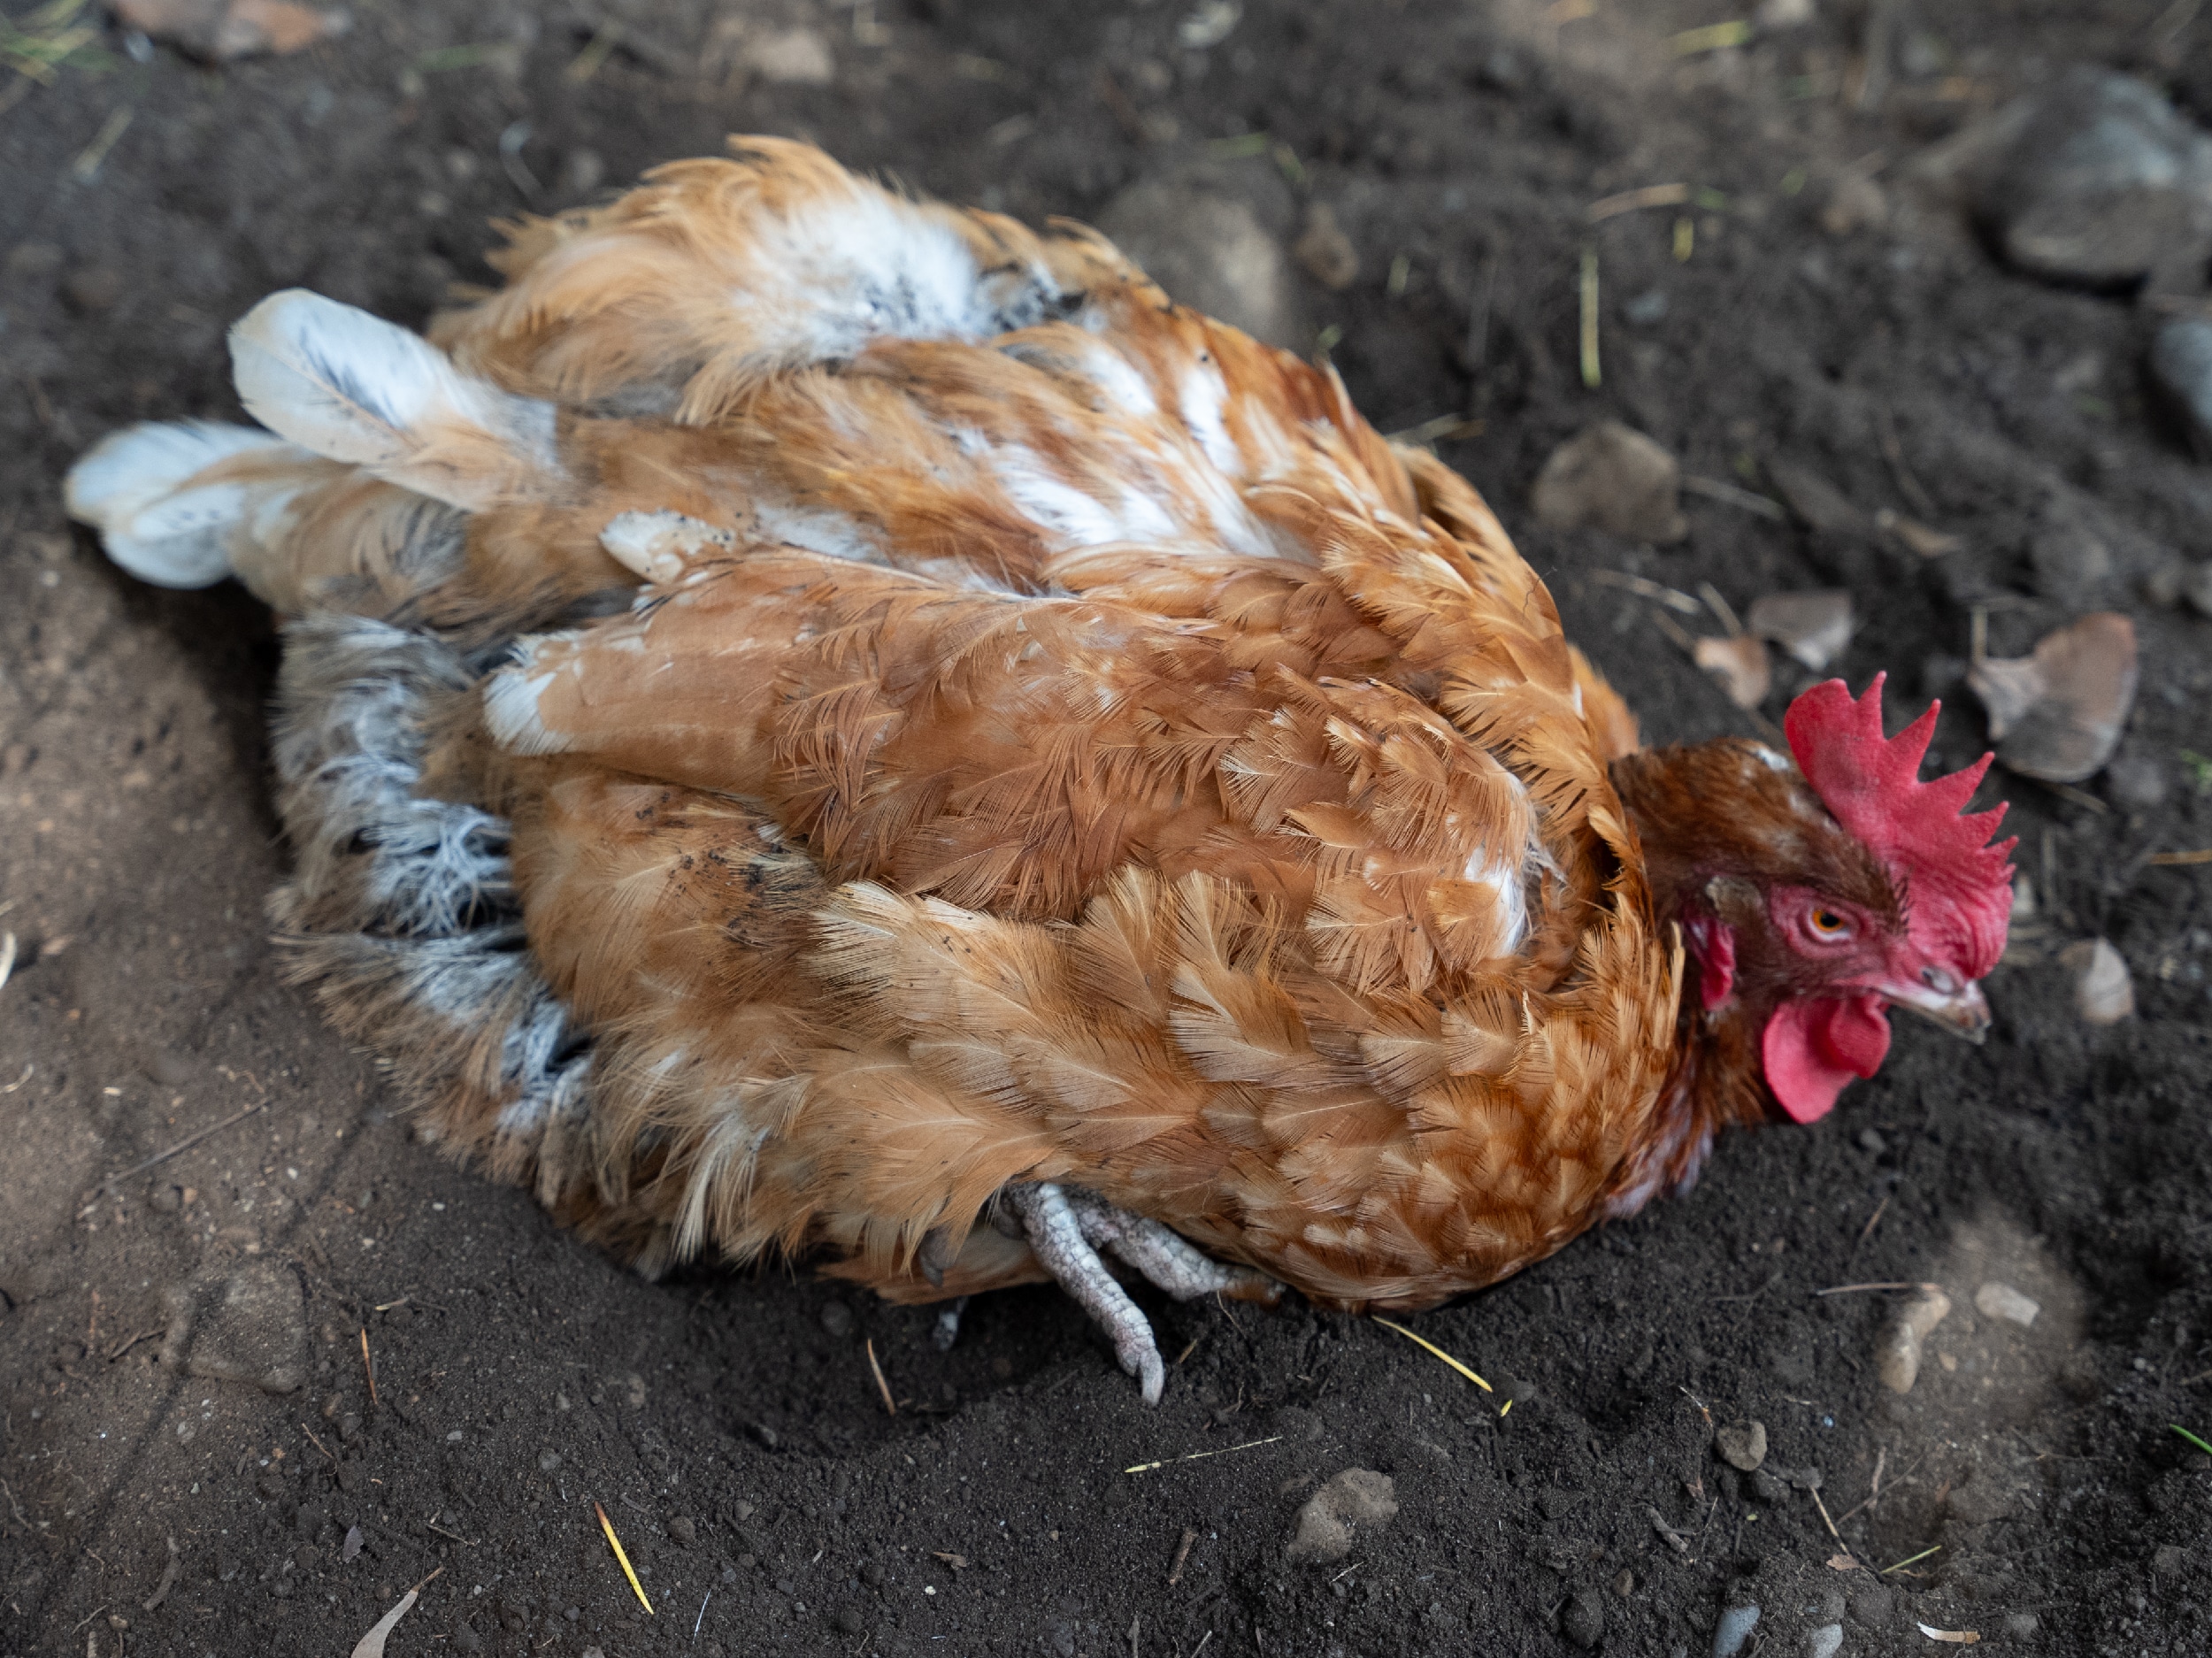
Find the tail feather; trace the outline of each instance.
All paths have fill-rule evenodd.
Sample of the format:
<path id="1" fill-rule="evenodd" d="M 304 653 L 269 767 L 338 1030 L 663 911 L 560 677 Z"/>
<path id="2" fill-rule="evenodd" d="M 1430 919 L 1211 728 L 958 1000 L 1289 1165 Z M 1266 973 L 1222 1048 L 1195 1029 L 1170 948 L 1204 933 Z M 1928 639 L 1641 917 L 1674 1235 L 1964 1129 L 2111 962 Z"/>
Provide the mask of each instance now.
<path id="1" fill-rule="evenodd" d="M 234 539 L 242 526 L 266 509 L 267 483 L 239 475 L 238 459 L 310 459 L 306 453 L 265 431 L 208 422 L 139 425 L 109 434 L 77 462 L 67 476 L 65 493 L 69 515 L 95 527 L 111 557 L 128 572 L 151 584 L 174 588 L 207 587 L 231 573 Z"/>
<path id="2" fill-rule="evenodd" d="M 234 326 L 230 338 L 236 388 L 248 411 L 273 430 L 320 456 L 360 466 L 373 474 L 454 506 L 473 510 L 533 492 L 532 486 L 557 472 L 554 409 L 550 403 L 516 396 L 459 368 L 439 349 L 402 327 L 303 289 L 270 295 Z"/>

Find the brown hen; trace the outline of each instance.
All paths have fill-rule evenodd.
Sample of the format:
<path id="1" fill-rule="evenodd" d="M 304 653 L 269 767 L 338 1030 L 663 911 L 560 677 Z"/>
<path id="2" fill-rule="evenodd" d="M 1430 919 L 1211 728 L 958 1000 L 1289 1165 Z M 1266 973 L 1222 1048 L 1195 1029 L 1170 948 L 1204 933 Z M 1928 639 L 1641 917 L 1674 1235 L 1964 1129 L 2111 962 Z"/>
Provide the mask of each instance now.
<path id="1" fill-rule="evenodd" d="M 1979 1030 L 1978 979 L 2001 948 L 2005 850 L 1960 810 L 1981 772 L 1916 784 L 1926 731 L 1885 746 L 1878 701 L 1822 687 L 1793 710 L 1791 761 L 1746 742 L 1640 754 L 1627 710 L 1563 636 L 1550 598 L 1474 491 L 1428 455 L 1379 438 L 1333 375 L 1177 306 L 1096 235 L 901 200 L 795 143 L 758 139 L 663 170 L 613 206 L 512 227 L 503 292 L 440 320 L 431 342 L 307 293 L 274 295 L 233 331 L 240 394 L 267 431 L 190 424 L 118 433 L 72 472 L 70 503 L 127 569 L 173 586 L 239 576 L 288 617 L 276 754 L 298 867 L 272 910 L 333 1019 L 388 1061 L 440 1135 L 649 1270 L 690 1256 L 810 1251 L 895 1300 L 925 1301 L 1051 1277 L 1092 1309 L 1154 1399 L 1162 1372 L 1148 1324 L 1097 1251 L 1179 1293 L 1301 1292 L 1333 1306 L 1419 1308 L 1494 1281 L 1695 1174 L 1717 1125 L 1782 1110 L 1806 1121 L 1879 1063 L 1892 1002 Z"/>

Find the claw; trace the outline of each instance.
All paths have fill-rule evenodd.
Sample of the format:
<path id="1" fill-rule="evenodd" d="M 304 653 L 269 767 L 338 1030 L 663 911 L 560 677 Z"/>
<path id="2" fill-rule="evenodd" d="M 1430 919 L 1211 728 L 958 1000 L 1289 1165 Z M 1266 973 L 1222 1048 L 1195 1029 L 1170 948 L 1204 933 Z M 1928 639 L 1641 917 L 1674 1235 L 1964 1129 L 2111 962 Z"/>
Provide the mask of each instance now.
<path id="1" fill-rule="evenodd" d="M 1151 1282 L 1181 1301 L 1219 1292 L 1249 1296 L 1267 1282 L 1256 1274 L 1214 1262 L 1161 1223 L 1125 1210 L 1087 1191 L 1045 1182 L 1006 1188 L 1006 1195 L 1040 1263 L 1109 1334 L 1124 1372 L 1138 1378 L 1146 1404 L 1157 1404 L 1164 1386 L 1164 1367 L 1148 1320 L 1107 1268 L 1097 1249 L 1106 1247 Z"/>

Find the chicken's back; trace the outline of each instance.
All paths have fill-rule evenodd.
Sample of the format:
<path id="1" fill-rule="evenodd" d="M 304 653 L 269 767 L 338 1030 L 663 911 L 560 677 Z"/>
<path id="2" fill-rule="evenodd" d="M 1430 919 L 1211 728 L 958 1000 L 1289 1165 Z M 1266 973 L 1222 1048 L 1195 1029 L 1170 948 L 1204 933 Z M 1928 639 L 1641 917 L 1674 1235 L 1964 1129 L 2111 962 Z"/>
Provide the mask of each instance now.
<path id="1" fill-rule="evenodd" d="M 241 325 L 248 406 L 298 446 L 238 442 L 160 491 L 79 505 L 150 564 L 220 556 L 291 610 L 279 756 L 301 869 L 275 904 L 326 1005 L 426 1095 L 438 1131 L 643 1261 L 822 1245 L 887 1294 L 924 1300 L 1038 1276 L 1027 1245 L 974 1223 L 1010 1182 L 1078 1184 L 1332 1302 L 1419 1306 L 1501 1277 L 1580 1231 L 1640 1133 L 1671 1062 L 1678 962 L 1651 929 L 1639 856 L 1604 769 L 1635 737 L 1619 702 L 1564 642 L 1549 598 L 1472 490 L 1427 456 L 1391 447 L 1356 415 L 1334 376 L 1172 305 L 1097 238 L 899 201 L 799 145 L 747 140 L 735 161 L 682 163 L 605 211 L 517 227 L 505 290 L 443 320 L 403 391 L 364 382 L 366 346 L 301 305 Z"/>

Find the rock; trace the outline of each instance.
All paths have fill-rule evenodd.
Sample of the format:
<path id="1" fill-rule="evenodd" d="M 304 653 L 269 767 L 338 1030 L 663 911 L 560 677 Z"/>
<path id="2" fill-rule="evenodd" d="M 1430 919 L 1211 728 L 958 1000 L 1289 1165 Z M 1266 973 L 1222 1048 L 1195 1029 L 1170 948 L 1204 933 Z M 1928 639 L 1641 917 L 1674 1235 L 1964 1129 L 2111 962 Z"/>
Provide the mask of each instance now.
<path id="1" fill-rule="evenodd" d="M 1812 672 L 1824 672 L 1848 646 L 1854 623 L 1852 595 L 1847 589 L 1768 594 L 1753 601 L 1745 618 L 1748 631 L 1776 644 Z"/>
<path id="2" fill-rule="evenodd" d="M 1870 1125 L 1862 1129 L 1855 1137 L 1856 1142 L 1863 1149 L 1878 1155 L 1886 1149 L 1886 1142 L 1877 1128 Z"/>
<path id="3" fill-rule="evenodd" d="M 2091 527 L 2078 510 L 2055 501 L 2046 509 L 2032 535 L 2029 548 L 2037 593 L 2069 609 L 2086 609 L 2114 572 L 2114 557 L 2108 546 Z"/>
<path id="4" fill-rule="evenodd" d="M 2039 1303 L 2011 1286 L 1990 1280 L 1980 1286 L 1974 1297 L 1974 1306 L 1984 1316 L 2012 1322 L 2024 1328 L 2032 1327 L 2040 1310 Z"/>
<path id="5" fill-rule="evenodd" d="M 2212 458 L 2212 319 L 2192 316 L 2170 319 L 2155 334 L 2147 363 L 2152 383 L 2184 423 L 2200 459 Z"/>
<path id="6" fill-rule="evenodd" d="M 1586 1588 L 1577 1592 L 1570 1600 L 1562 1616 L 1561 1631 L 1576 1646 L 1586 1650 L 1594 1648 L 1603 1637 L 1605 1626 L 1605 1610 L 1601 1596 L 1596 1590 Z"/>
<path id="7" fill-rule="evenodd" d="M 1778 459 L 1768 462 L 1766 472 L 1791 510 L 1808 527 L 1818 533 L 1839 535 L 1855 535 L 1864 533 L 1870 522 L 1842 492 L 1820 473 L 1799 463 Z"/>
<path id="8" fill-rule="evenodd" d="M 1628 298 L 1620 305 L 1620 313 L 1624 320 L 1635 326 L 1654 327 L 1664 321 L 1671 310 L 1670 296 L 1663 288 L 1652 288 Z"/>
<path id="9" fill-rule="evenodd" d="M 1743 1649 L 1761 1618 L 1761 1608 L 1755 1604 L 1747 1604 L 1724 1609 L 1717 1623 L 1710 1650 L 1713 1658 L 1735 1658 Z"/>
<path id="10" fill-rule="evenodd" d="M 848 1605 L 838 1608 L 833 1615 L 831 1620 L 833 1626 L 841 1633 L 850 1636 L 861 1634 L 866 1629 L 866 1619 L 857 1608 Z"/>
<path id="11" fill-rule="evenodd" d="M 1771 687 L 1771 669 L 1763 641 L 1749 633 L 1730 636 L 1707 636 L 1695 640 L 1692 652 L 1694 664 L 1718 680 L 1726 695 L 1740 709 L 1755 709 L 1764 701 Z"/>
<path id="12" fill-rule="evenodd" d="M 2212 561 L 2188 567 L 2184 572 L 2179 582 L 2179 595 L 2202 616 L 2212 619 Z"/>
<path id="13" fill-rule="evenodd" d="M 1978 208 L 2008 262 L 2047 280 L 2105 288 L 2200 268 L 2212 247 L 2212 142 L 2152 87 L 2134 78 L 2091 65 L 2076 65 L 2048 88 L 1989 118 L 1997 152 L 1975 193 Z"/>
<path id="14" fill-rule="evenodd" d="M 1531 496 L 1538 521 L 1555 529 L 1573 529 L 1592 526 L 1624 539 L 1663 544 L 1682 540 L 1688 529 L 1678 506 L 1679 467 L 1674 457 L 1649 437 L 1611 419 L 1597 421 L 1556 449 L 1541 467 Z"/>
<path id="15" fill-rule="evenodd" d="M 828 85 L 835 80 L 835 61 L 826 38 L 818 31 L 802 27 L 768 32 L 748 42 L 741 57 L 744 65 L 769 82 L 786 85 Z"/>
<path id="16" fill-rule="evenodd" d="M 197 1377 L 251 1383 L 273 1394 L 291 1393 L 306 1379 L 307 1335 L 302 1284 L 291 1269 L 266 1261 L 249 1261 L 233 1269 L 204 1272 L 165 1293 L 165 1305 L 169 1321 L 161 1354 L 163 1364 Z"/>
<path id="17" fill-rule="evenodd" d="M 1329 1480 L 1301 1508 L 1294 1535 L 1286 1549 L 1286 1557 L 1294 1562 L 1333 1563 L 1347 1557 L 1360 1530 L 1371 1532 L 1385 1527 L 1399 1510 L 1391 1478 L 1373 1470 L 1356 1468 L 1343 1470 Z"/>
<path id="18" fill-rule="evenodd" d="M 2052 782 L 2079 783 L 2102 768 L 2116 746 L 2135 698 L 2139 675 L 2134 626 L 2127 617 L 2109 611 L 2094 613 L 2040 640 L 2029 657 L 2005 659 L 1985 658 L 1970 668 L 1967 681 L 1985 704 L 2000 761 L 2015 772 Z"/>
<path id="19" fill-rule="evenodd" d="M 2123 753 L 2115 756 L 2107 765 L 2105 778 L 2107 793 L 2113 802 L 2132 811 L 2150 811 L 2162 805 L 2169 796 L 2169 781 L 2165 770 L 2154 756 L 2143 753 Z"/>
<path id="20" fill-rule="evenodd" d="M 1831 1623 L 1817 1626 L 1807 1633 L 1802 1650 L 1806 1658 L 1835 1658 L 1842 1645 L 1844 1631 L 1841 1623 Z"/>
<path id="21" fill-rule="evenodd" d="M 647 1386 L 641 1377 L 635 1372 L 626 1375 L 622 1379 L 625 1392 L 625 1401 L 631 1410 L 643 1409 L 647 1397 Z"/>
<path id="22" fill-rule="evenodd" d="M 1284 255 L 1249 203 L 1202 183 L 1149 180 L 1127 187 L 1105 205 L 1097 226 L 1174 299 L 1279 347 L 1302 345 L 1304 334 Z"/>
<path id="23" fill-rule="evenodd" d="M 2004 1632 L 2009 1637 L 2021 1639 L 2031 1638 L 2039 1632 L 2040 1626 L 2039 1617 L 2034 1613 L 2023 1612 L 2008 1615 L 2003 1621 Z"/>
<path id="24" fill-rule="evenodd" d="M 1786 1483 L 1777 1476 L 1777 1472 L 1761 1469 L 1752 1474 L 1747 1483 L 1757 1501 L 1770 1507 L 1779 1504 L 1786 1498 L 1789 1487 Z"/>
<path id="25" fill-rule="evenodd" d="M 1309 209 L 1304 227 L 1292 251 L 1300 263 L 1319 283 L 1335 292 L 1350 288 L 1360 272 L 1356 249 L 1338 225 L 1328 204 L 1316 202 Z"/>
<path id="26" fill-rule="evenodd" d="M 855 1317 L 849 1307 L 841 1301 L 833 1301 L 825 1303 L 820 1315 L 821 1324 L 827 1333 L 841 1340 L 849 1339 L 855 1328 Z"/>
<path id="27" fill-rule="evenodd" d="M 1763 1423 L 1755 1419 L 1721 1426 L 1716 1432 L 1715 1444 L 1719 1455 L 1730 1465 L 1747 1473 L 1758 1470 L 1765 1459 L 1768 1447 L 1767 1432 Z"/>
<path id="28" fill-rule="evenodd" d="M 2131 977 L 2125 960 L 2108 940 L 2083 940 L 2068 947 L 2058 957 L 2060 965 L 2072 975 L 2077 1016 L 2090 1025 L 2107 1025 L 2126 1021 L 2136 1012 Z"/>
<path id="29" fill-rule="evenodd" d="M 1928 1286 L 1905 1303 L 1886 1327 L 1877 1344 L 1878 1373 L 1885 1385 L 1900 1395 L 1910 1392 L 1916 1380 L 1924 1339 L 1951 1311 L 1950 1299 L 1939 1289 Z"/>
<path id="30" fill-rule="evenodd" d="M 172 43 L 187 55 L 215 63 L 262 53 L 289 54 L 344 34 L 351 23 L 343 11 L 322 11 L 282 0 L 116 0 L 112 10 L 122 25 Z"/>
<path id="31" fill-rule="evenodd" d="M 564 1464 L 560 1452 L 548 1447 L 538 1455 L 537 1465 L 541 1472 L 549 1474 L 557 1473 Z"/>
<path id="32" fill-rule="evenodd" d="M 1813 22 L 1816 16 L 1814 0 L 1762 0 L 1753 15 L 1754 26 L 1762 33 L 1775 32 L 1804 27 Z"/>
<path id="33" fill-rule="evenodd" d="M 695 1522 L 687 1516 L 680 1516 L 671 1518 L 666 1524 L 665 1529 L 668 1536 L 680 1545 L 688 1546 L 696 1540 L 697 1532 Z"/>

